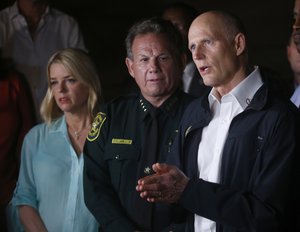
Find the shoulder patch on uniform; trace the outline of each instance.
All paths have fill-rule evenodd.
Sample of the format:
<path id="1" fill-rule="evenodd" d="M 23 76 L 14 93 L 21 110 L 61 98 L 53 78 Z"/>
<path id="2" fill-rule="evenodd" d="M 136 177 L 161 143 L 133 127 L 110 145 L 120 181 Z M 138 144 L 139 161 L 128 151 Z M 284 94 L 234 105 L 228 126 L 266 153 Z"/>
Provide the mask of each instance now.
<path id="1" fill-rule="evenodd" d="M 91 142 L 97 139 L 100 133 L 101 128 L 103 124 L 106 119 L 106 114 L 101 112 L 99 112 L 96 116 L 92 124 L 92 126 L 87 137 L 87 140 Z"/>

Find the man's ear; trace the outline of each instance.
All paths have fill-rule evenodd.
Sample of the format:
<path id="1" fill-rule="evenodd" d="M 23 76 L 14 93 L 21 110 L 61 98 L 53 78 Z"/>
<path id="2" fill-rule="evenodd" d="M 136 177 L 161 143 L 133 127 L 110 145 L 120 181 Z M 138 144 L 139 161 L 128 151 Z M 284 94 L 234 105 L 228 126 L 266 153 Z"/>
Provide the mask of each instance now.
<path id="1" fill-rule="evenodd" d="M 245 50 L 246 44 L 246 39 L 244 34 L 242 33 L 238 33 L 235 37 L 234 42 L 235 40 L 235 44 L 236 54 L 237 56 L 241 55 Z"/>
<path id="2" fill-rule="evenodd" d="M 132 66 L 133 66 L 133 62 L 130 58 L 126 57 L 125 62 L 129 73 L 134 79 L 135 77 L 134 76 L 134 72 Z"/>

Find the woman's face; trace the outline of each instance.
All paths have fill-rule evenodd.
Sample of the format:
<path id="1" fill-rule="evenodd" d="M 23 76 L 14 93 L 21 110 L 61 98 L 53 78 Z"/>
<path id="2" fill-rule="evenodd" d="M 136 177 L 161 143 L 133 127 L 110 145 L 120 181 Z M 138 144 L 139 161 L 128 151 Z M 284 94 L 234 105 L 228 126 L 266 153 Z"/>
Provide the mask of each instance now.
<path id="1" fill-rule="evenodd" d="M 66 69 L 64 65 L 57 63 L 53 63 L 50 67 L 49 71 L 50 77 L 50 83 L 54 98 L 58 107 L 65 113 L 78 113 L 82 111 L 87 109 L 87 102 L 89 94 L 89 90 L 87 86 L 73 77 L 69 70 Z"/>

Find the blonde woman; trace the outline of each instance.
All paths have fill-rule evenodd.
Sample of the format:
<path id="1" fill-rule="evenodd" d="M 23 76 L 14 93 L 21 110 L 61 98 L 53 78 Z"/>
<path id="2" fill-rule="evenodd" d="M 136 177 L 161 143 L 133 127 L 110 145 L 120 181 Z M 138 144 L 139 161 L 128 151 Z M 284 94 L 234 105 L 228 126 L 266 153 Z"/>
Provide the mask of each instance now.
<path id="1" fill-rule="evenodd" d="M 84 203 L 82 178 L 83 166 L 83 146 L 99 104 L 101 95 L 101 88 L 97 72 L 86 52 L 75 49 L 64 49 L 54 54 L 50 59 L 47 66 L 48 89 L 41 106 L 41 114 L 45 122 L 34 127 L 25 137 L 22 149 L 22 156 L 20 172 L 18 182 L 12 202 L 18 208 L 20 221 L 26 231 L 75 232 L 88 232 L 98 231 L 98 224 L 86 207 Z"/>

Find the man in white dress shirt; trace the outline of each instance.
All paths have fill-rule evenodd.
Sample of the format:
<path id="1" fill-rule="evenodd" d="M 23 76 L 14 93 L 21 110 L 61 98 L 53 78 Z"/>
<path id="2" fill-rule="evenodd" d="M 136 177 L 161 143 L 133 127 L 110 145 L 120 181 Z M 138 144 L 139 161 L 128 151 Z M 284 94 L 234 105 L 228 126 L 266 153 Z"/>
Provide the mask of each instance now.
<path id="1" fill-rule="evenodd" d="M 198 16 L 193 22 L 189 31 L 189 47 L 192 53 L 194 61 L 206 85 L 211 86 L 212 90 L 206 97 L 198 99 L 190 104 L 183 116 L 177 138 L 173 144 L 169 162 L 177 166 L 157 163 L 153 165 L 154 174 L 138 180 L 136 189 L 140 192 L 140 196 L 151 202 L 159 202 L 178 203 L 189 212 L 186 231 L 207 232 L 229 232 L 250 231 L 261 232 L 300 231 L 297 227 L 299 202 L 299 118 L 299 111 L 289 100 L 278 95 L 273 87 L 274 78 L 269 77 L 265 71 L 248 63 L 248 54 L 246 33 L 242 23 L 238 18 L 228 13 L 220 11 L 209 11 Z"/>

